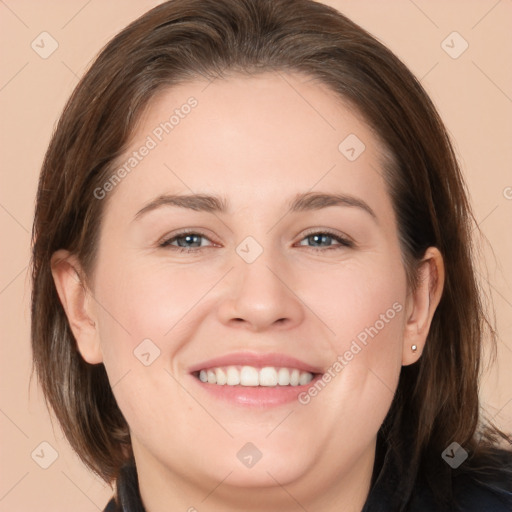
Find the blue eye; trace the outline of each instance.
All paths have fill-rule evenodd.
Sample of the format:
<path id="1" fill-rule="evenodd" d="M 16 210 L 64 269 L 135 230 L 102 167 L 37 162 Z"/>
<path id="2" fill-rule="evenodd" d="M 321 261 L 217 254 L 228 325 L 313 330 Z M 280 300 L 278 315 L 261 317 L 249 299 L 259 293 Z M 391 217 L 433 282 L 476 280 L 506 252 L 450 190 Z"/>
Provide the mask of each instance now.
<path id="1" fill-rule="evenodd" d="M 319 231 L 310 233 L 303 239 L 316 245 L 306 246 L 315 250 L 327 250 L 340 248 L 347 247 L 353 247 L 354 245 L 352 241 L 340 236 L 330 232 Z M 339 242 L 335 245 L 331 244 L 327 245 L 321 245 L 327 243 L 334 241 Z M 299 245 L 304 246 L 301 242 Z"/>
<path id="2" fill-rule="evenodd" d="M 160 245 L 160 247 L 167 247 L 177 251 L 194 252 L 204 247 L 201 242 L 201 239 L 210 240 L 200 233 L 194 232 L 185 232 L 174 236 L 173 237 L 163 241 Z M 177 241 L 177 245 L 173 244 Z"/>

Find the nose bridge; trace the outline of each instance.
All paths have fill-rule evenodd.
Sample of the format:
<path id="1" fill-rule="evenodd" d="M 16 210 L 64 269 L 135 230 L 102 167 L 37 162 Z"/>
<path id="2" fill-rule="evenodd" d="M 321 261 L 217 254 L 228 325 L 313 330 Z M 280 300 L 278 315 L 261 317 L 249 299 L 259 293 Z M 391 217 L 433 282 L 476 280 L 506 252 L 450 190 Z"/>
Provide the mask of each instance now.
<path id="1" fill-rule="evenodd" d="M 224 322 L 236 321 L 243 322 L 255 330 L 260 330 L 273 324 L 295 324 L 301 321 L 303 316 L 302 305 L 297 296 L 292 292 L 293 284 L 285 282 L 290 279 L 290 274 L 284 271 L 286 264 L 284 257 L 279 251 L 269 246 L 265 247 L 251 237 L 247 237 L 237 246 L 234 261 L 234 269 L 230 276 L 231 282 L 230 291 L 221 307 L 221 317 Z"/>

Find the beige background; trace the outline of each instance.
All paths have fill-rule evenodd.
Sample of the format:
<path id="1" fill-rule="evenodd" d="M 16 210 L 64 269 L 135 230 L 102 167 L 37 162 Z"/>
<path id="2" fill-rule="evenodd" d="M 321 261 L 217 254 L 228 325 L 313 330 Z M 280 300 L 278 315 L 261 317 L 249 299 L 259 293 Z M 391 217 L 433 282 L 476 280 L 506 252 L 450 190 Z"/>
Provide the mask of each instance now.
<path id="1" fill-rule="evenodd" d="M 148 0 L 113 1 L 85 0 L 0 0 L 0 29 L 2 64 L 0 75 L 1 148 L 0 224 L 2 228 L 0 290 L 2 340 L 1 345 L 0 431 L 1 437 L 0 512 L 69 511 L 81 512 L 101 510 L 113 491 L 82 467 L 56 424 L 53 428 L 35 379 L 30 383 L 29 305 L 30 283 L 27 271 L 34 200 L 41 161 L 55 123 L 64 103 L 92 58 L 105 43 L 129 22 L 159 2 Z M 453 0 L 449 1 L 405 0 L 330 0 L 329 4 L 336 7 L 372 33 L 397 53 L 421 80 L 437 106 L 453 138 L 469 187 L 478 223 L 489 242 L 483 245 L 489 271 L 482 283 L 495 304 L 499 337 L 498 364 L 492 367 L 483 380 L 482 397 L 485 410 L 503 427 L 512 430 L 512 271 L 509 264 L 512 260 L 512 101 L 511 37 L 512 3 L 508 0 Z M 41 38 L 45 37 L 45 50 L 51 49 L 49 36 L 38 36 L 46 31 L 58 42 L 58 49 L 45 60 L 30 47 L 33 40 L 43 52 Z M 43 469 L 34 461 L 49 462 L 50 448 L 38 445 L 47 441 L 59 455 L 49 469 Z M 451 58 L 464 47 L 464 39 L 470 46 L 457 58 Z"/>

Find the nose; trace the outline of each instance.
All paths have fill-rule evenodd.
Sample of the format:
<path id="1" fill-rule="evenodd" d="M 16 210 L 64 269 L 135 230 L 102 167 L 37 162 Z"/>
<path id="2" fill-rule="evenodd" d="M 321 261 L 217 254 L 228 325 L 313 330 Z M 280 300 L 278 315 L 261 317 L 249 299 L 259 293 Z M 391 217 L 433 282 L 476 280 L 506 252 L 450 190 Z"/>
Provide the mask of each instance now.
<path id="1" fill-rule="evenodd" d="M 269 250 L 265 250 L 257 260 L 251 263 L 247 263 L 240 258 L 235 264 L 235 268 L 229 274 L 224 298 L 219 306 L 218 312 L 221 322 L 232 327 L 244 328 L 255 332 L 259 332 L 272 327 L 277 327 L 289 329 L 299 325 L 304 319 L 304 306 L 293 287 L 296 283 L 290 268 L 276 256 L 273 257 Z"/>

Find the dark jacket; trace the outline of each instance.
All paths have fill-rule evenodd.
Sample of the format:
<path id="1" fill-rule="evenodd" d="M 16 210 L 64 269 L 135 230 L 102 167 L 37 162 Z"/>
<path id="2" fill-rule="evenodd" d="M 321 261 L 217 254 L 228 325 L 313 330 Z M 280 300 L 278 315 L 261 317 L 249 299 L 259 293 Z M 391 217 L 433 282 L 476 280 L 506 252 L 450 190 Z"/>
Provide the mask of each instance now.
<path id="1" fill-rule="evenodd" d="M 487 477 L 485 481 L 477 481 L 470 471 L 458 472 L 440 464 L 440 470 L 437 475 L 454 496 L 455 504 L 444 505 L 436 501 L 428 483 L 418 476 L 414 488 L 407 499 L 401 489 L 400 469 L 405 467 L 400 457 L 389 450 L 382 441 L 378 441 L 371 489 L 366 502 L 361 512 L 512 512 L 512 482 L 504 471 Z M 103 512 L 145 512 L 139 492 L 136 468 L 132 465 L 126 465 L 122 470 L 117 482 L 117 493 L 118 504 L 113 497 Z M 503 462 L 510 470 L 512 466 L 512 458 L 509 452 L 503 451 Z"/>

